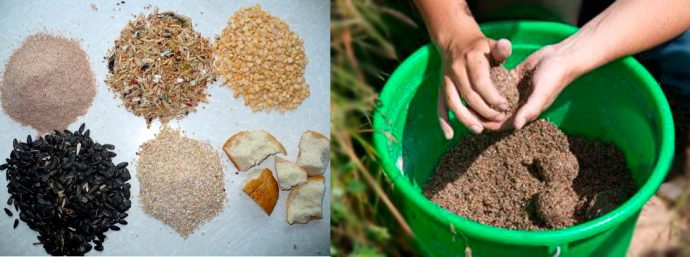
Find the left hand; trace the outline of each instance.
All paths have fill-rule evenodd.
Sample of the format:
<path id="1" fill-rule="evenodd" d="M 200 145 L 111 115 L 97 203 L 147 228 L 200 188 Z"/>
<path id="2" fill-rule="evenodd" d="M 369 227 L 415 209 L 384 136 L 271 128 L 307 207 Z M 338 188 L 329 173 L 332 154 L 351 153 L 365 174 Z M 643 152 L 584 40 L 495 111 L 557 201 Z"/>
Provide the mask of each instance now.
<path id="1" fill-rule="evenodd" d="M 515 129 L 519 129 L 523 127 L 528 123 L 538 118 L 541 113 L 550 106 L 563 89 L 583 73 L 579 70 L 568 53 L 568 47 L 558 44 L 547 46 L 533 53 L 512 71 L 517 78 L 531 79 L 531 88 L 526 91 L 531 93 L 525 103 L 510 117 L 504 122 L 487 125 L 487 126 L 503 128 L 507 126 L 511 123 Z"/>

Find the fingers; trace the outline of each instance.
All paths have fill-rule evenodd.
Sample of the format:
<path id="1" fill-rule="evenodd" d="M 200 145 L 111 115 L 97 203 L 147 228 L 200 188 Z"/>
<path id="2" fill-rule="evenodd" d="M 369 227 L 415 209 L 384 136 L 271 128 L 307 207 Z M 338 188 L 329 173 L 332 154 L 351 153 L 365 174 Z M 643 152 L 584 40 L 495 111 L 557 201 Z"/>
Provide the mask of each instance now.
<path id="1" fill-rule="evenodd" d="M 490 107 L 494 107 L 504 112 L 509 111 L 510 106 L 505 98 L 499 93 L 497 88 L 492 83 L 490 75 L 490 65 L 485 55 L 481 52 L 475 51 L 467 54 L 467 70 L 471 86 Z"/>
<path id="2" fill-rule="evenodd" d="M 460 97 L 453 81 L 448 76 L 444 76 L 443 81 L 443 87 L 445 99 L 448 107 L 455 113 L 457 117 L 460 121 L 462 123 L 474 133 L 477 134 L 481 133 L 483 131 L 483 127 L 479 119 L 466 108 L 461 102 Z"/>
<path id="3" fill-rule="evenodd" d="M 529 56 L 522 62 L 512 70 L 514 76 L 518 77 L 516 78 L 521 78 L 524 74 L 526 72 L 534 69 L 539 59 L 538 53 L 536 53 Z"/>
<path id="4" fill-rule="evenodd" d="M 513 125 L 515 116 L 511 115 L 503 121 L 484 121 L 482 124 L 484 128 L 484 129 L 492 131 L 497 131 L 506 129 Z"/>
<path id="5" fill-rule="evenodd" d="M 444 88 L 446 87 L 445 82 L 439 89 L 438 96 L 437 111 L 437 115 L 439 119 L 440 125 L 445 138 L 448 140 L 452 139 L 454 135 L 454 132 L 451 126 L 449 121 L 447 104 L 445 99 Z M 454 87 L 453 84 L 449 86 Z"/>
<path id="6" fill-rule="evenodd" d="M 526 105 L 521 108 L 518 112 L 515 117 L 514 125 L 515 129 L 521 129 L 528 122 L 530 122 L 536 119 L 540 113 L 541 113 L 542 109 L 539 102 L 535 100 L 531 105 Z"/>
<path id="7" fill-rule="evenodd" d="M 514 125 L 515 129 L 521 129 L 525 124 L 534 120 L 552 103 L 556 95 L 561 82 L 557 80 L 559 76 L 554 76 L 551 74 L 545 74 L 538 71 L 537 72 L 532 79 L 533 91 L 524 105 L 519 109 L 515 115 Z"/>
<path id="8" fill-rule="evenodd" d="M 506 39 L 500 39 L 494 43 L 490 52 L 491 53 L 491 57 L 497 62 L 504 62 L 512 53 L 512 46 L 510 41 Z"/>
<path id="9" fill-rule="evenodd" d="M 504 118 L 504 114 L 495 110 L 490 107 L 478 93 L 474 91 L 467 76 L 466 70 L 464 66 L 459 65 L 455 65 L 452 70 L 448 75 L 449 75 L 454 85 L 459 86 L 459 88 L 455 89 L 460 91 L 460 92 L 467 102 L 467 103 L 473 110 L 486 119 L 495 120 L 499 120 Z"/>
<path id="10" fill-rule="evenodd" d="M 529 71 L 534 69 L 539 62 L 539 60 L 543 58 L 548 52 L 552 51 L 552 46 L 547 46 L 531 54 L 517 66 L 513 70 L 515 76 L 520 77 L 525 73 Z"/>

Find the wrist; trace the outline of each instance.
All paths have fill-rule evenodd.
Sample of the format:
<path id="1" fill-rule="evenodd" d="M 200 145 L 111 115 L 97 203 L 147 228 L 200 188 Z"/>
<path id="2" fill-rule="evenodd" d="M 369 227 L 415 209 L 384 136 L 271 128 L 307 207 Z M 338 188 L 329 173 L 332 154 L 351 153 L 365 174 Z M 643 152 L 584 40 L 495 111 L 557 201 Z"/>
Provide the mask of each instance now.
<path id="1" fill-rule="evenodd" d="M 553 45 L 554 49 L 554 55 L 561 59 L 561 63 L 565 66 L 566 76 L 564 79 L 569 83 L 573 81 L 573 80 L 590 71 L 592 68 L 591 58 L 581 58 L 584 57 L 579 51 L 577 44 L 571 44 L 566 42 L 562 42 L 555 45 Z"/>
<path id="2" fill-rule="evenodd" d="M 573 79 L 585 74 L 586 73 L 597 68 L 607 62 L 605 54 L 600 51 L 604 48 L 590 41 L 586 31 L 581 31 L 555 45 L 554 45 L 558 55 L 562 57 L 568 65 L 568 69 L 573 77 Z"/>
<path id="3" fill-rule="evenodd" d="M 480 38 L 484 38 L 484 35 L 475 22 L 474 26 L 470 24 L 456 24 L 444 26 L 437 30 L 431 33 L 432 40 L 439 48 L 444 53 L 452 50 L 465 49 L 466 46 Z"/>

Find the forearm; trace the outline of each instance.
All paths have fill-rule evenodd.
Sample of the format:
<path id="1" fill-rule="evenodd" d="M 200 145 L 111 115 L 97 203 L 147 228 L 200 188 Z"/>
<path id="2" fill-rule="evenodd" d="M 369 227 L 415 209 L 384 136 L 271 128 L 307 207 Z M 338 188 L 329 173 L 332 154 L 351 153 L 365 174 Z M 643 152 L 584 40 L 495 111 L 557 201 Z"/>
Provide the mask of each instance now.
<path id="1" fill-rule="evenodd" d="M 472 16 L 468 6 L 464 0 L 414 0 L 415 3 L 423 17 L 432 40 L 438 45 L 446 45 L 449 41 L 456 40 L 467 40 L 483 35 L 478 25 Z"/>
<path id="2" fill-rule="evenodd" d="M 616 2 L 584 26 L 579 32 L 557 45 L 565 55 L 569 55 L 571 60 L 575 64 L 573 73 L 580 75 L 614 60 L 630 54 L 635 54 L 662 43 L 678 35 L 690 27 L 690 0 L 670 0 L 660 1 L 638 0 L 625 0 Z"/>

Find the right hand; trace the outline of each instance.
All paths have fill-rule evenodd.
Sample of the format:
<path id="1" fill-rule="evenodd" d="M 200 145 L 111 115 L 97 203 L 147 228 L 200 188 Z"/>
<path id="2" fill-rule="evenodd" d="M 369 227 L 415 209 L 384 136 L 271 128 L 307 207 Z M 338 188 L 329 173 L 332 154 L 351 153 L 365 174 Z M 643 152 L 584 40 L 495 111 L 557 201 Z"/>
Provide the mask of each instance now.
<path id="1" fill-rule="evenodd" d="M 511 55 L 511 42 L 505 39 L 501 39 L 497 41 L 487 38 L 480 32 L 470 36 L 465 35 L 452 37 L 448 40 L 436 42 L 444 58 L 442 85 L 439 91 L 437 113 L 445 138 L 449 140 L 453 138 L 454 132 L 449 122 L 448 113 L 449 108 L 462 123 L 474 133 L 479 135 L 484 129 L 499 130 L 507 117 L 506 113 L 509 109 L 509 105 L 506 99 L 501 95 L 493 84 L 490 77 L 490 62 L 504 62 Z M 468 106 L 462 105 L 461 96 L 466 102 Z"/>
<path id="2" fill-rule="evenodd" d="M 525 103 L 515 114 L 513 125 L 514 129 L 520 129 L 528 123 L 536 119 L 544 110 L 550 106 L 565 87 L 578 77 L 588 71 L 582 68 L 578 61 L 572 59 L 572 51 L 567 45 L 567 43 L 558 43 L 560 44 L 546 46 L 535 52 L 528 57 L 512 71 L 518 77 L 523 77 L 530 73 L 529 79 L 531 79 L 531 85 L 529 97 Z"/>

